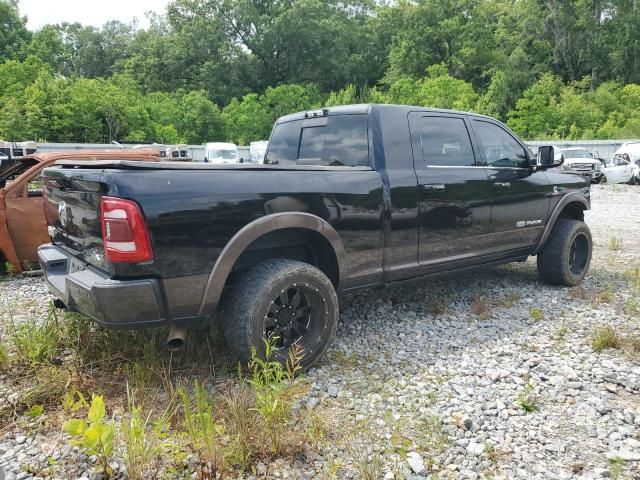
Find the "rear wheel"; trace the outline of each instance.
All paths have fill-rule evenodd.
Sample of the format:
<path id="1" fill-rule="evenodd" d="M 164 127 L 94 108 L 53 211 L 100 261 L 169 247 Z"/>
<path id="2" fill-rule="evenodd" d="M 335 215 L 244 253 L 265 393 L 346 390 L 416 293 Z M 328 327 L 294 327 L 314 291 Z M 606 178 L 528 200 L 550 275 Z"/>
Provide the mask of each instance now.
<path id="1" fill-rule="evenodd" d="M 592 240 L 590 231 L 587 225 L 582 221 L 569 219 L 558 219 L 542 250 L 537 257 L 537 265 L 540 278 L 547 283 L 570 286 L 575 286 L 582 282 L 589 268 L 592 252 Z"/>
<path id="2" fill-rule="evenodd" d="M 301 347 L 303 355 L 302 366 L 308 368 L 324 355 L 335 335 L 338 319 L 338 299 L 333 285 L 323 272 L 309 264 L 289 259 L 274 259 L 260 263 L 242 274 L 224 302 L 222 324 L 227 343 L 236 356 L 244 363 L 250 360 L 253 347 L 262 358 L 265 350 L 264 339 L 271 339 L 275 348 L 273 359 L 283 362 L 287 361 L 290 348 L 295 345 Z"/>

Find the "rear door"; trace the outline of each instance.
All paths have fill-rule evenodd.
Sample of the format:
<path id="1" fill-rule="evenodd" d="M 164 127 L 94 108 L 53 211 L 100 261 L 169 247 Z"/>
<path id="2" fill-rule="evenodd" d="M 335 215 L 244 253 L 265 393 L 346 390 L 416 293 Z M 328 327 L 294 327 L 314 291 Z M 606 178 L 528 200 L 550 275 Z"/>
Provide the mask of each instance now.
<path id="1" fill-rule="evenodd" d="M 494 199 L 491 217 L 491 242 L 494 247 L 503 250 L 517 249 L 534 245 L 541 234 L 547 219 L 551 197 L 555 188 L 550 184 L 544 171 L 534 171 L 530 166 L 530 155 L 526 147 L 505 128 L 497 122 L 486 119 L 473 118 L 471 122 L 480 151 L 480 156 L 488 174 L 492 195 Z"/>
<path id="2" fill-rule="evenodd" d="M 484 168 L 478 165 L 470 135 L 466 117 L 462 115 L 425 112 L 411 112 L 409 118 L 415 171 L 418 179 L 419 227 L 419 261 L 422 266 L 430 267 L 442 262 L 461 260 L 481 254 L 486 250 L 486 237 L 490 228 L 491 190 Z"/>

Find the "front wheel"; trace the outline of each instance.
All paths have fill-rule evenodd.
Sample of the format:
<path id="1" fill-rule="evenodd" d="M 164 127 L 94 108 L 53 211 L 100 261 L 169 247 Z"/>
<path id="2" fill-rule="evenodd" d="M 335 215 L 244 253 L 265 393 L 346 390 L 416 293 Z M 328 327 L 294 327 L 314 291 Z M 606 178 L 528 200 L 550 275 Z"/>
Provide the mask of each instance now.
<path id="1" fill-rule="evenodd" d="M 588 270 L 592 254 L 592 238 L 588 226 L 582 221 L 570 219 L 558 219 L 542 250 L 537 257 L 537 265 L 540 278 L 547 283 L 568 286 L 575 286 L 582 282 Z"/>
<path id="2" fill-rule="evenodd" d="M 228 345 L 241 362 L 246 363 L 250 360 L 253 348 L 260 357 L 264 358 L 265 350 L 264 339 L 271 339 L 275 348 L 272 359 L 282 362 L 287 362 L 290 348 L 297 344 L 302 350 L 301 366 L 306 369 L 316 363 L 326 352 L 335 335 L 339 314 L 337 296 L 333 285 L 323 272 L 309 264 L 289 259 L 273 259 L 262 262 L 243 273 L 234 285 L 223 306 L 222 326 Z"/>

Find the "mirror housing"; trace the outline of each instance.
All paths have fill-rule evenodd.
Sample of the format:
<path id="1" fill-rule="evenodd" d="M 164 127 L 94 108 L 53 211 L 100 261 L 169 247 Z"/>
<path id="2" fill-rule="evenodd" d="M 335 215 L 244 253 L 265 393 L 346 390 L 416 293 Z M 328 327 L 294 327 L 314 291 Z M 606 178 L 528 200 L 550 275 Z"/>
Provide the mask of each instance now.
<path id="1" fill-rule="evenodd" d="M 540 169 L 546 169 L 559 167 L 563 164 L 564 160 L 563 156 L 556 157 L 555 150 L 554 146 L 541 146 L 538 150 L 536 157 L 535 166 Z"/>

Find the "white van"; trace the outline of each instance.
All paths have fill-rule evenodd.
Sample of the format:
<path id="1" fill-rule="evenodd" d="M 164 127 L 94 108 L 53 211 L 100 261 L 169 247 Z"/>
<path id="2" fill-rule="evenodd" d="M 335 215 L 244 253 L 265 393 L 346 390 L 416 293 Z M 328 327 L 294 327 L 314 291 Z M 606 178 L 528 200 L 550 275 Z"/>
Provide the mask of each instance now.
<path id="1" fill-rule="evenodd" d="M 239 163 L 239 158 L 237 146 L 233 143 L 215 142 L 206 143 L 205 148 L 205 162 L 217 164 L 235 164 Z"/>

